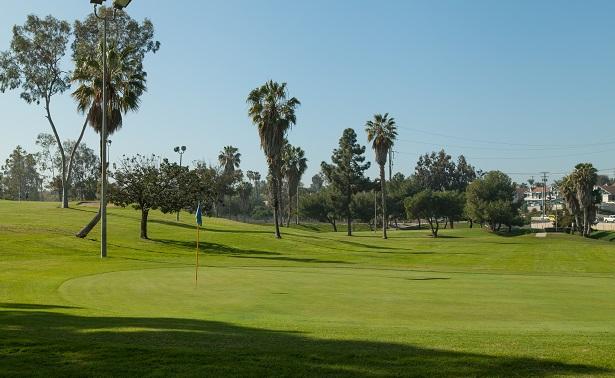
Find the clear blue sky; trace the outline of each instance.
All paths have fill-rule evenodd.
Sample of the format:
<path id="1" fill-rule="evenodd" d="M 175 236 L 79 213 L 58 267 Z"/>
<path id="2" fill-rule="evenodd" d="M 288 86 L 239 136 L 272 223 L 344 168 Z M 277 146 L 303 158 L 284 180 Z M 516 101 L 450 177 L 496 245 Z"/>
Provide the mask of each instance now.
<path id="1" fill-rule="evenodd" d="M 304 182 L 317 172 L 321 160 L 328 160 L 344 128 L 353 127 L 366 144 L 363 125 L 374 113 L 389 112 L 398 120 L 400 141 L 396 145 L 395 170 L 410 174 L 419 155 L 443 147 L 453 155 L 464 153 L 472 164 L 484 170 L 498 169 L 514 174 L 513 179 L 522 180 L 539 171 L 564 172 L 580 161 L 592 161 L 598 169 L 615 168 L 615 52 L 614 1 L 357 1 L 168 1 L 134 0 L 128 11 L 135 19 L 150 18 L 156 27 L 156 38 L 163 43 L 159 53 L 147 57 L 148 89 L 138 113 L 127 116 L 124 128 L 113 137 L 112 160 L 121 154 L 154 153 L 174 158 L 173 145 L 187 145 L 186 162 L 198 159 L 215 162 L 219 150 L 229 143 L 241 149 L 243 169 L 266 171 L 256 132 L 247 115 L 246 97 L 250 90 L 267 80 L 287 81 L 290 94 L 301 99 L 297 125 L 289 135 L 290 142 L 305 148 L 310 167 Z M 39 132 L 50 132 L 41 108 L 24 103 L 14 91 L 0 95 L 1 128 L 0 157 L 4 160 L 17 143 L 35 152 L 34 139 Z M 84 18 L 91 10 L 88 0 L 74 1 L 23 0 L 3 3 L 0 15 L 0 51 L 8 48 L 11 25 L 23 22 L 29 12 L 67 19 Z M 82 120 L 68 94 L 56 100 L 53 112 L 63 138 L 76 138 Z M 96 145 L 94 133 L 89 129 L 85 141 L 92 146 Z"/>

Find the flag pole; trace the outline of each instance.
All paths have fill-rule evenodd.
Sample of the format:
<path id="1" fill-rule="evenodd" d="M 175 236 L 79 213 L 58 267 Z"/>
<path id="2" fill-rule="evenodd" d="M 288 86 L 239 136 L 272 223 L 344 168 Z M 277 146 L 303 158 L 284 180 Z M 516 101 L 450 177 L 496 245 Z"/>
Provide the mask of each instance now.
<path id="1" fill-rule="evenodd" d="M 196 257 L 195 276 L 195 285 L 198 285 L 198 277 L 199 257 L 199 233 L 200 227 L 197 223 L 197 227 L 196 248 Z"/>

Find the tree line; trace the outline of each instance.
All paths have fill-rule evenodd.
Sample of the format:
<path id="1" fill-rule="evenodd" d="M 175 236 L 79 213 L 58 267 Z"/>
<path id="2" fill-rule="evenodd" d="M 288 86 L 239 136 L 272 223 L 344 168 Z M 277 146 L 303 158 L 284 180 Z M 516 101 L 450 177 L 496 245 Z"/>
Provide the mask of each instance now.
<path id="1" fill-rule="evenodd" d="M 40 134 L 36 143 L 40 150 L 31 154 L 18 145 L 0 168 L 0 198 L 38 200 L 57 195 L 63 207 L 68 207 L 70 199 L 90 200 L 97 197 L 100 174 L 103 168 L 111 173 L 111 201 L 121 206 L 136 206 L 142 213 L 142 237 L 147 237 L 147 218 L 151 208 L 167 212 L 192 211 L 199 201 L 211 216 L 243 215 L 259 219 L 273 218 L 275 238 L 281 238 L 280 228 L 299 221 L 299 216 L 330 223 L 335 231 L 339 221 L 345 221 L 348 236 L 352 235 L 353 221 L 370 223 L 372 228 L 382 226 L 382 237 L 386 239 L 388 227 L 399 227 L 402 221 L 415 220 L 419 227 L 425 221 L 436 238 L 441 227 L 454 227 L 454 221 L 463 220 L 488 226 L 493 232 L 523 224 L 524 206 L 517 193 L 518 185 L 500 171 L 483 172 L 476 170 L 460 155 L 455 162 L 444 150 L 420 156 L 412 175 L 405 177 L 400 173 L 386 177 L 386 170 L 398 132 L 395 119 L 387 113 L 376 114 L 363 125 L 366 140 L 373 152 L 373 161 L 378 165 L 379 175 L 374 181 L 364 175 L 371 164 L 355 130 L 351 128 L 344 130 L 329 162 L 320 162 L 320 173 L 312 177 L 311 187 L 302 187 L 301 180 L 307 168 L 307 159 L 301 147 L 288 144 L 288 134 L 297 123 L 296 111 L 301 104 L 297 98 L 289 95 L 287 85 L 271 80 L 252 90 L 247 97 L 248 115 L 255 127 L 267 166 L 267 173 L 240 170 L 241 156 L 237 148 L 229 145 L 222 148 L 215 167 L 197 162 L 190 168 L 140 155 L 124 157 L 113 167 L 99 160 L 94 150 L 81 142 L 88 125 L 100 135 L 103 106 L 107 107 L 109 135 L 121 129 L 125 113 L 139 110 L 141 96 L 147 89 L 147 73 L 144 69 L 145 57 L 161 48 L 150 20 L 138 22 L 121 11 L 111 24 L 109 49 L 103 51 L 100 41 L 102 22 L 93 15 L 72 23 L 49 16 L 41 18 L 30 14 L 23 25 L 14 25 L 10 48 L 0 54 L 0 91 L 20 90 L 20 97 L 30 104 L 41 105 L 52 133 Z M 601 178 L 590 164 L 581 164 L 558 184 L 567 204 L 564 216 L 573 230 L 587 236 L 596 217 L 598 196 L 593 188 Z M 53 116 L 53 100 L 69 90 L 76 105 L 76 111 L 84 117 L 75 140 L 61 140 Z M 100 212 L 76 235 L 83 237 L 97 224 Z M 102 58 L 105 53 L 109 64 L 108 76 L 102 79 Z M 109 103 L 102 104 L 102 87 L 109 91 Z M 105 148 L 101 137 L 97 150 Z"/>

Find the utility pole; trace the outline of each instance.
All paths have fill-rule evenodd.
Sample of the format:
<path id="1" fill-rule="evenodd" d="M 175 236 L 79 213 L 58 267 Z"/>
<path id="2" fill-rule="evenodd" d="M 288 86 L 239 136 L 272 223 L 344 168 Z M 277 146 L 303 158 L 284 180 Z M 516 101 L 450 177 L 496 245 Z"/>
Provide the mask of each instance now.
<path id="1" fill-rule="evenodd" d="M 548 172 L 541 172 L 542 176 L 543 187 L 542 206 L 542 214 L 543 222 L 546 215 L 546 190 L 547 176 Z"/>

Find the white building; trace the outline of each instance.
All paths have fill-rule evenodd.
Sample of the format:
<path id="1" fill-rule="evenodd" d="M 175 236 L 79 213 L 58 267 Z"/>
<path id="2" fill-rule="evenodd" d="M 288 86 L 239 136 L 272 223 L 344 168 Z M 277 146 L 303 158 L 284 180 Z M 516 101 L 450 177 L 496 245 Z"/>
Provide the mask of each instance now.
<path id="1" fill-rule="evenodd" d="M 599 190 L 601 195 L 601 203 L 598 205 L 600 209 L 605 209 L 615 211 L 615 185 L 603 185 L 601 186 L 596 186 L 595 189 Z"/>

